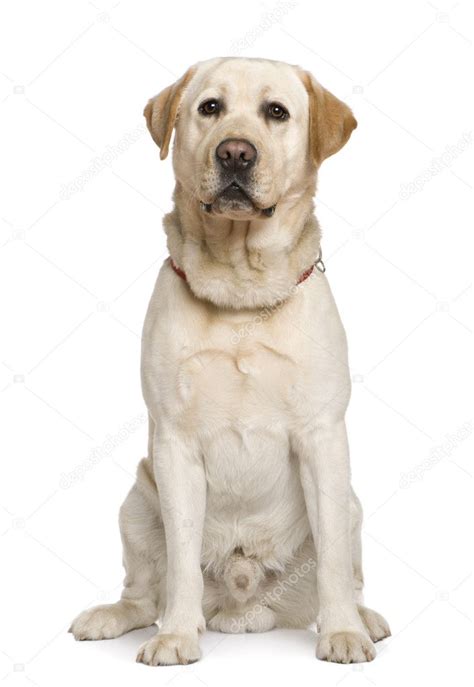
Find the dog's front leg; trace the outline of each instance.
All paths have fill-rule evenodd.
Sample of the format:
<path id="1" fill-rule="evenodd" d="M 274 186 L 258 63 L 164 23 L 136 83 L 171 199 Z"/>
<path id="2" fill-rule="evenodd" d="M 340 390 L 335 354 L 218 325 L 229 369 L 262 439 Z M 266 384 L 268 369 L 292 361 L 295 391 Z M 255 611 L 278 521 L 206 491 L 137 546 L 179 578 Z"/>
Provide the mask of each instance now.
<path id="1" fill-rule="evenodd" d="M 200 655 L 198 633 L 204 630 L 205 624 L 202 609 L 203 581 L 200 564 L 206 496 L 206 482 L 203 464 L 198 448 L 189 437 L 184 438 L 173 428 L 155 430 L 153 445 L 153 458 L 154 470 L 159 496 L 166 541 L 167 561 L 167 598 L 166 609 L 160 631 L 139 649 L 137 660 L 150 665 L 188 664 L 199 659 Z"/>
<path id="2" fill-rule="evenodd" d="M 317 579 L 319 603 L 318 623 L 319 639 L 316 653 L 318 658 L 330 661 L 345 663 L 371 661 L 375 656 L 375 649 L 361 620 L 355 603 L 351 554 L 350 507 L 350 475 L 349 454 L 344 420 L 331 419 L 324 422 L 319 422 L 309 437 L 300 442 L 300 467 L 306 506 L 317 553 Z"/>

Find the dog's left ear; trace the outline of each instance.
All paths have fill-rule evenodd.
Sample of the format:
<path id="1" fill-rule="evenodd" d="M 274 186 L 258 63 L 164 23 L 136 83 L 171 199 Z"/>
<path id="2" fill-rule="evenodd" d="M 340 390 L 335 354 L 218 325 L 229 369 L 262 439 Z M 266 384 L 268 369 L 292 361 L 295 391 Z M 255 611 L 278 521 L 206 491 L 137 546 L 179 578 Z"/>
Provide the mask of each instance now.
<path id="1" fill-rule="evenodd" d="M 319 166 L 323 160 L 339 151 L 349 139 L 352 132 L 357 126 L 357 122 L 349 107 L 320 85 L 309 72 L 301 71 L 300 75 L 307 92 L 309 100 L 309 131 L 310 153 L 315 166 Z"/>
<path id="2" fill-rule="evenodd" d="M 176 121 L 183 93 L 193 76 L 195 71 L 195 67 L 191 67 L 178 81 L 166 88 L 157 95 L 149 100 L 144 110 L 147 126 L 153 139 L 160 149 L 160 159 L 165 159 L 168 154 L 171 137 Z"/>

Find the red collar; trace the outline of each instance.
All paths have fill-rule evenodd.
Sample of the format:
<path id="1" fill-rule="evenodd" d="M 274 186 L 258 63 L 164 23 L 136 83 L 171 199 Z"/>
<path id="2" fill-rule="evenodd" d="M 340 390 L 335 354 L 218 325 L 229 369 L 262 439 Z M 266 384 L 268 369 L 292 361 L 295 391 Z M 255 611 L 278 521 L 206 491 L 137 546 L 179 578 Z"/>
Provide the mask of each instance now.
<path id="1" fill-rule="evenodd" d="M 172 268 L 178 276 L 182 278 L 185 281 L 187 281 L 186 273 L 179 267 L 176 264 L 170 256 L 170 263 Z"/>
<path id="2" fill-rule="evenodd" d="M 296 283 L 298 285 L 305 281 L 313 272 L 314 268 L 317 263 L 315 263 L 303 272 L 299 277 Z M 176 264 L 170 256 L 170 265 L 177 275 L 185 281 L 187 281 L 186 273 L 178 266 Z"/>

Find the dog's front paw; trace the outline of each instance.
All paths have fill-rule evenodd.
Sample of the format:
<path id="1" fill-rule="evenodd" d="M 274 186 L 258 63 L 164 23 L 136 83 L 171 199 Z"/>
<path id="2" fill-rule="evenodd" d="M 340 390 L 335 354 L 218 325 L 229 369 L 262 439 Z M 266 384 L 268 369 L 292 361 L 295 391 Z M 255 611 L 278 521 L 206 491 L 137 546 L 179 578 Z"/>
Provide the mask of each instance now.
<path id="1" fill-rule="evenodd" d="M 344 631 L 340 632 L 332 633 L 322 635 L 319 639 L 316 652 L 317 658 L 326 661 L 346 664 L 351 663 L 358 663 L 372 661 L 376 655 L 375 647 L 369 637 L 359 632 L 349 631 Z"/>
<path id="2" fill-rule="evenodd" d="M 152 666 L 181 664 L 185 665 L 196 662 L 201 657 L 197 633 L 191 635 L 158 633 L 139 648 L 136 661 Z"/>

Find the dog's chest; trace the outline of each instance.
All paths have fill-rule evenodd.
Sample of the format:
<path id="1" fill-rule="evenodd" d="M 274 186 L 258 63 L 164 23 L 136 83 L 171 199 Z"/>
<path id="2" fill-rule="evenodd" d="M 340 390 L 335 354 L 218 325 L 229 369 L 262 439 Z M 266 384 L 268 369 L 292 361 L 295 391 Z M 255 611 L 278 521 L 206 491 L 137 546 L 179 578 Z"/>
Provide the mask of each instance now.
<path id="1" fill-rule="evenodd" d="M 224 325 L 216 328 L 216 335 L 209 338 L 209 343 L 194 350 L 184 349 L 177 366 L 176 390 L 183 413 L 192 417 L 202 429 L 202 434 L 211 433 L 226 428 L 232 428 L 236 431 L 276 427 L 280 430 L 287 424 L 291 398 L 300 375 L 297 364 L 287 347 L 261 337 L 250 338 L 234 343 L 232 339 L 232 329 Z"/>
<path id="2" fill-rule="evenodd" d="M 235 499 L 248 503 L 254 499 L 259 499 L 258 508 L 262 507 L 261 497 L 274 491 L 276 480 L 287 484 L 291 470 L 290 433 L 292 420 L 291 399 L 299 377 L 298 366 L 285 347 L 272 345 L 261 336 L 235 343 L 226 328 L 221 326 L 213 346 L 196 351 L 181 361 L 178 367 L 177 392 L 180 398 L 184 421 L 195 428 L 203 454 L 209 489 L 215 495 L 221 495 L 224 501 Z"/>
<path id="3" fill-rule="evenodd" d="M 143 391 L 151 415 L 168 424 L 170 429 L 199 442 L 204 452 L 227 436 L 229 447 L 241 446 L 237 459 L 259 444 L 271 447 L 276 458 L 282 452 L 274 447 L 288 447 L 294 437 L 309 432 L 318 412 L 324 412 L 328 401 L 337 396 L 341 387 L 346 386 L 347 368 L 345 357 L 343 331 L 326 283 L 318 279 L 269 312 L 226 311 L 194 298 L 183 288 L 171 302 L 164 297 L 169 291 L 158 283 L 144 326 L 142 368 Z"/>

